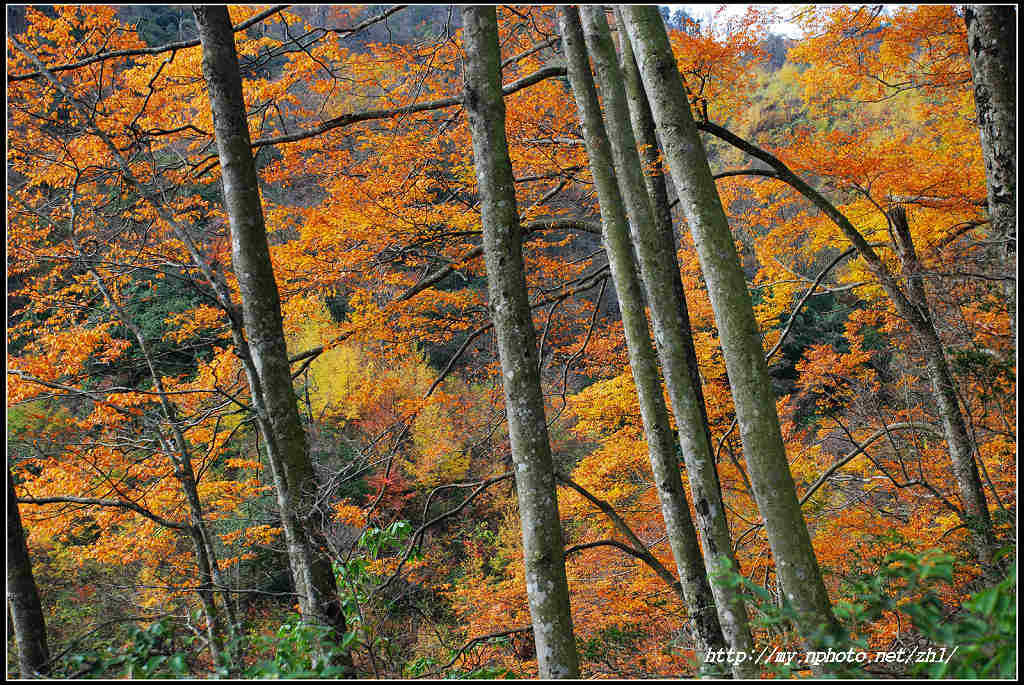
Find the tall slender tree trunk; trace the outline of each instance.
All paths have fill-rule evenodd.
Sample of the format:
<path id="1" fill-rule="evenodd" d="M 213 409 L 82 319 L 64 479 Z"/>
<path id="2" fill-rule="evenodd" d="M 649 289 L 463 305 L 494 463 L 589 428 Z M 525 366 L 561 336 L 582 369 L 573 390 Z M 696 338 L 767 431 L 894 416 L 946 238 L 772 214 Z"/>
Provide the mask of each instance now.
<path id="1" fill-rule="evenodd" d="M 948 365 L 942 343 L 934 323 L 925 292 L 921 264 L 916 252 L 906 210 L 900 205 L 889 210 L 888 217 L 897 241 L 897 249 L 906 275 L 907 293 L 907 318 L 918 339 L 925 356 L 926 364 L 938 406 L 951 459 L 951 467 L 960 490 L 967 525 L 971 532 L 977 556 L 986 573 L 994 572 L 992 566 L 996 545 L 991 518 L 974 454 L 974 444 L 970 437 L 960 404 L 956 385 Z"/>
<path id="2" fill-rule="evenodd" d="M 665 342 L 660 354 L 666 378 L 666 385 L 679 430 L 679 437 L 694 502 L 707 567 L 713 570 L 727 565 L 738 572 L 739 566 L 734 554 L 714 453 L 686 298 L 676 254 L 676 240 L 653 116 L 630 42 L 622 30 L 621 13 L 617 13 L 621 44 L 621 56 L 629 113 L 645 173 L 644 180 L 651 203 L 654 231 L 645 243 L 649 249 L 660 242 L 662 248 L 651 253 L 651 258 L 665 261 L 664 271 L 671 277 L 671 288 L 657 287 L 654 295 L 665 300 L 666 328 L 661 338 Z M 732 648 L 750 653 L 753 643 L 745 606 L 737 590 L 715 583 L 713 587 L 721 623 L 727 640 Z M 745 662 L 734 667 L 737 677 L 749 677 L 758 671 L 753 662 Z"/>
<path id="3" fill-rule="evenodd" d="M 567 61 L 567 71 L 584 127 L 584 138 L 601 210 L 604 243 L 617 296 L 650 459 L 670 545 L 675 559 L 688 613 L 693 623 L 698 655 L 726 646 L 714 605 L 712 593 L 682 483 L 667 409 L 662 393 L 655 352 L 649 333 L 642 287 L 638 277 L 625 209 L 617 183 L 612 156 L 591 72 L 578 9 L 563 6 L 560 10 L 560 29 Z"/>
<path id="4" fill-rule="evenodd" d="M 527 294 L 521 243 L 521 234 L 505 128 L 505 108 L 501 87 L 501 73 L 496 12 L 494 7 L 471 6 L 462 9 L 466 58 L 464 103 L 472 135 L 474 159 L 480 197 L 490 309 L 499 351 L 521 522 L 527 590 L 541 678 L 576 678 L 578 669 L 564 562 L 563 544 L 552 459 L 541 390 L 536 339 Z"/>
<path id="5" fill-rule="evenodd" d="M 761 341 L 746 281 L 721 202 L 689 108 L 689 103 L 657 7 L 622 5 L 621 9 L 677 192 L 690 227 L 708 289 L 720 337 L 745 454 L 756 499 L 763 518 L 773 556 L 786 598 L 797 611 L 799 627 L 806 641 L 815 641 L 826 633 L 841 634 L 841 629 L 833 614 L 802 513 L 787 460 Z"/>
<path id="6" fill-rule="evenodd" d="M 50 657 L 47 642 L 44 616 L 36 584 L 33 576 L 31 560 L 27 546 L 25 533 L 23 529 L 11 472 L 8 465 L 7 477 L 7 600 L 18 649 L 18 662 L 21 677 L 30 679 L 48 674 Z"/>
<path id="7" fill-rule="evenodd" d="M 337 592 L 336 582 L 328 560 L 316 555 L 303 523 L 308 520 L 317 485 L 293 389 L 283 331 L 279 295 L 270 258 L 257 175 L 251 147 L 233 30 L 226 6 L 196 6 L 194 10 L 203 50 L 203 71 L 209 93 L 222 176 L 224 200 L 231 228 L 233 268 L 239 284 L 246 344 L 256 377 L 249 377 L 259 424 L 265 439 L 288 548 L 290 562 L 305 620 L 319 620 L 333 628 L 338 639 L 347 631 Z M 346 657 L 341 665 L 351 670 L 351 661 Z"/>
<path id="8" fill-rule="evenodd" d="M 713 569 L 726 563 L 736 569 L 717 471 L 712 456 L 710 439 L 689 328 L 689 323 L 670 220 L 663 215 L 661 223 L 656 218 L 632 127 L 623 73 L 618 63 L 603 9 L 598 6 L 583 9 L 584 28 L 605 103 L 605 121 L 610 135 L 612 152 L 620 188 L 625 204 L 649 304 L 658 352 L 678 428 L 680 444 L 688 472 L 704 546 L 705 563 Z M 744 606 L 736 592 L 717 584 L 713 588 L 721 628 L 730 646 L 749 654 L 754 647 Z M 757 671 L 752 661 L 734 665 L 737 676 L 751 676 Z"/>
<path id="9" fill-rule="evenodd" d="M 230 658 L 224 659 L 224 648 L 225 626 L 215 600 L 217 586 L 221 589 L 227 621 L 227 632 L 232 638 L 238 635 L 236 618 L 232 609 L 227 590 L 220 577 L 217 559 L 203 512 L 190 454 L 174 414 L 169 405 L 160 380 L 154 375 L 157 387 L 171 423 L 174 436 L 174 446 L 165 443 L 164 447 L 174 462 L 175 474 L 185 494 L 190 512 L 189 534 L 193 543 L 198 571 L 199 593 L 207 618 L 207 630 L 209 635 L 211 656 L 215 666 L 224 661 L 229 668 L 233 668 Z"/>
<path id="10" fill-rule="evenodd" d="M 1016 218 L 1016 68 L 1016 42 L 1017 12 L 1013 5 L 968 5 L 963 9 L 967 29 L 968 51 L 974 84 L 975 98 L 988 191 L 988 205 L 994 234 L 998 239 L 1006 241 L 1002 253 L 1006 268 L 1005 275 L 1015 279 L 1015 264 L 1017 225 Z M 1004 285 L 1011 321 L 1011 336 L 1016 339 L 1016 280 L 1007 280 Z"/>

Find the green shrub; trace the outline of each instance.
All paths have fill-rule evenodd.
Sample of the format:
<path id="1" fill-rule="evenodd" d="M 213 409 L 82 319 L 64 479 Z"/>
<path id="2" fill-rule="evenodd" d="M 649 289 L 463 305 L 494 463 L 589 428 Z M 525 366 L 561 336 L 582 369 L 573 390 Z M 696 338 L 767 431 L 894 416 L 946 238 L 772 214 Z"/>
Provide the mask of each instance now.
<path id="1" fill-rule="evenodd" d="M 68 677 L 97 677 L 101 678 L 120 677 L 135 679 L 166 678 L 183 678 L 189 676 L 189 668 L 185 656 L 178 648 L 192 644 L 193 636 L 177 636 L 170 621 L 165 619 L 154 623 L 145 629 L 134 627 L 129 642 L 118 649 L 109 647 L 101 651 L 94 651 L 70 655 L 67 662 Z"/>
<path id="2" fill-rule="evenodd" d="M 950 613 L 935 591 L 940 585 L 953 583 L 953 557 L 938 550 L 930 550 L 918 555 L 902 552 L 888 554 L 877 573 L 863 575 L 848 586 L 851 599 L 836 602 L 833 607 L 836 617 L 852 635 L 863 635 L 867 627 L 887 612 L 898 611 L 910 617 L 916 631 L 932 645 L 924 651 L 916 651 L 923 659 L 933 655 L 942 658 L 925 663 L 906 663 L 906 674 L 942 678 L 1013 678 L 1016 674 L 1016 584 L 1015 563 L 1011 563 L 1004 579 L 995 585 L 973 594 L 956 612 Z M 741 588 L 746 600 L 757 611 L 753 624 L 776 635 L 796 637 L 796 612 L 785 599 L 780 607 L 768 591 L 727 567 L 714 574 L 714 582 Z M 806 642 L 839 651 L 853 650 L 874 653 L 863 638 L 844 637 L 840 639 L 820 633 L 808 636 Z M 830 664 L 830 673 L 835 676 L 864 677 L 869 675 L 857 663 Z M 766 667 L 780 676 L 791 676 L 796 669 L 790 664 L 772 664 Z"/>
<path id="3" fill-rule="evenodd" d="M 251 679 L 304 678 L 328 678 L 344 676 L 344 669 L 337 663 L 354 638 L 354 631 L 347 632 L 340 644 L 335 643 L 330 635 L 330 628 L 302 622 L 298 615 L 292 614 L 288 622 L 281 626 L 272 638 L 260 637 L 253 642 L 257 648 L 263 647 L 273 654 L 273 658 L 261 661 L 246 669 L 243 676 Z"/>

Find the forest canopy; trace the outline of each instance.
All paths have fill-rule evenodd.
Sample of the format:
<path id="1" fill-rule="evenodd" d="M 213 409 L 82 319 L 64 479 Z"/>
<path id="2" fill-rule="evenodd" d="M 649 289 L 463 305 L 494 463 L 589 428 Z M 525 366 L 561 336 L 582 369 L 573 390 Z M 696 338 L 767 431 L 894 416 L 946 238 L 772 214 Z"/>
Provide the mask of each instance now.
<path id="1" fill-rule="evenodd" d="M 1011 6 L 753 6 L 697 20 L 676 6 L 57 6 L 7 7 L 7 215 L 8 677 L 651 678 L 711 676 L 1012 677 L 1016 674 L 1016 9 Z M 869 655 L 844 664 L 806 658 L 825 649 Z M 748 662 L 715 659 L 718 649 L 750 654 Z M 773 33 L 781 21 L 799 27 L 799 39 Z M 793 654 L 770 663 L 755 654 Z"/>

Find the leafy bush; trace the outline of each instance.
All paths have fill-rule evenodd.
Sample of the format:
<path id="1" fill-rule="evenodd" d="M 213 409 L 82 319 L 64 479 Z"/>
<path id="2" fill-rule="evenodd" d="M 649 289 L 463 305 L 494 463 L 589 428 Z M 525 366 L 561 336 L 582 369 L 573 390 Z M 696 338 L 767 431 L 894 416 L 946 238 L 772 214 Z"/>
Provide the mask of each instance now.
<path id="1" fill-rule="evenodd" d="M 264 660 L 247 669 L 244 674 L 247 678 L 329 678 L 343 676 L 343 669 L 339 664 L 344 653 L 358 647 L 366 649 L 372 654 L 387 650 L 391 647 L 388 638 L 378 634 L 370 612 L 365 610 L 380 579 L 369 571 L 369 560 L 400 550 L 408 539 L 412 529 L 408 521 L 397 521 L 383 529 L 374 527 L 365 530 L 357 543 L 358 554 L 343 562 L 333 564 L 348 631 L 336 642 L 327 627 L 303 623 L 296 614 L 281 626 L 273 637 L 257 639 L 256 646 L 274 654 L 273 658 Z"/>
<path id="2" fill-rule="evenodd" d="M 178 649 L 179 645 L 184 646 L 190 644 L 194 638 L 190 635 L 182 638 L 175 635 L 172 624 L 166 618 L 144 629 L 135 627 L 127 644 L 117 649 L 109 647 L 104 650 L 75 654 L 68 658 L 69 677 L 98 677 L 102 678 L 117 677 L 140 679 L 178 677 L 188 677 L 189 669 L 185 656 Z"/>
<path id="3" fill-rule="evenodd" d="M 330 635 L 331 628 L 302 622 L 298 615 L 293 614 L 288 622 L 282 625 L 272 638 L 257 638 L 255 646 L 266 648 L 273 653 L 273 658 L 261 661 L 245 670 L 244 676 L 251 679 L 284 678 L 329 678 L 344 676 L 344 670 L 338 663 L 344 652 L 352 642 L 354 631 L 345 634 L 340 644 L 335 643 Z"/>
<path id="4" fill-rule="evenodd" d="M 855 636 L 887 612 L 898 611 L 910 617 L 917 632 L 932 645 L 929 653 L 949 657 L 930 663 L 907 663 L 908 674 L 940 678 L 1013 678 L 1016 674 L 1016 585 L 1015 563 L 1011 564 L 1002 581 L 973 595 L 951 614 L 935 592 L 940 583 L 953 583 L 953 558 L 937 549 L 918 555 L 898 551 L 887 555 L 877 573 L 864 576 L 850 585 L 852 601 L 841 600 L 833 606 L 837 619 Z M 741 588 L 746 599 L 757 612 L 754 624 L 776 635 L 796 637 L 796 611 L 784 598 L 780 607 L 767 590 L 727 567 L 714 574 L 714 582 Z M 808 642 L 835 650 L 872 651 L 863 639 L 816 634 L 808 636 Z M 862 677 L 869 675 L 855 664 L 831 664 L 830 673 L 837 676 Z M 767 667 L 780 676 L 791 676 L 795 669 L 789 664 L 772 664 Z"/>

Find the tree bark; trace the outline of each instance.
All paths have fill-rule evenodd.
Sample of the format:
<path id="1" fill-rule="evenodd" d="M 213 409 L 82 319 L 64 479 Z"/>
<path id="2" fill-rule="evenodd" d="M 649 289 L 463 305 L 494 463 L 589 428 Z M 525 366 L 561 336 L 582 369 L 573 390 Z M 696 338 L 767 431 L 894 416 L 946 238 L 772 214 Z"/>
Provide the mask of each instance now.
<path id="1" fill-rule="evenodd" d="M 827 633 L 841 634 L 841 629 L 833 614 L 797 497 L 781 434 L 763 348 L 746 281 L 729 226 L 689 106 L 658 8 L 622 5 L 621 9 L 677 192 L 691 230 L 709 293 L 723 350 L 743 446 L 757 503 L 764 520 L 768 539 L 785 595 L 798 614 L 799 628 L 805 640 L 815 643 Z"/>
<path id="2" fill-rule="evenodd" d="M 916 252 L 906 211 L 901 205 L 889 209 L 888 218 L 892 226 L 897 248 L 906 278 L 908 319 L 923 350 L 928 371 L 942 420 L 951 460 L 951 468 L 958 484 L 966 518 L 965 522 L 971 531 L 977 556 L 986 574 L 996 571 L 992 566 L 996 545 L 991 518 L 974 454 L 974 447 L 961 409 L 956 385 L 948 365 L 942 343 L 934 323 L 925 292 L 921 264 Z"/>
<path id="3" fill-rule="evenodd" d="M 635 134 L 629 123 L 632 114 L 642 116 L 640 111 L 631 112 L 624 87 L 625 80 L 617 61 L 603 12 L 596 7 L 584 10 L 585 30 L 606 104 L 606 122 L 611 135 L 612 149 L 650 307 L 657 347 L 679 432 L 680 444 L 687 468 L 700 530 L 703 535 L 705 564 L 712 569 L 727 563 L 736 570 L 717 471 L 714 464 L 695 355 L 689 335 L 689 323 L 675 249 L 675 242 L 666 202 L 660 205 L 660 216 L 656 215 L 652 203 L 658 196 L 657 181 L 645 174 L 637 149 Z M 721 628 L 730 646 L 749 654 L 753 647 L 745 609 L 737 593 L 714 583 L 713 588 Z M 749 677 L 757 671 L 752 661 L 733 665 L 737 677 Z M 649 152 L 657 155 L 656 147 Z"/>
<path id="4" fill-rule="evenodd" d="M 505 129 L 505 110 L 500 81 L 500 55 L 495 7 L 472 6 L 462 8 L 466 57 L 465 70 L 465 108 L 472 136 L 473 151 L 480 198 L 490 309 L 499 350 L 521 522 L 527 590 L 541 678 L 577 678 L 578 664 L 573 631 L 553 468 L 541 390 L 536 340 L 527 294 L 521 246 L 521 235 Z"/>
<path id="5" fill-rule="evenodd" d="M 255 164 L 252 154 L 238 62 L 230 18 L 225 6 L 198 6 L 194 8 L 203 51 L 203 73 L 207 83 L 222 174 L 224 201 L 231 229 L 233 267 L 239 286 L 247 348 L 256 377 L 250 377 L 254 404 L 266 445 L 289 554 L 289 559 L 305 620 L 322 621 L 333 629 L 338 640 L 347 630 L 337 594 L 336 582 L 329 561 L 316 555 L 304 525 L 318 487 L 293 390 L 283 330 L 279 296 L 270 256 Z M 346 657 L 341 665 L 351 671 L 351 660 Z"/>
<path id="6" fill-rule="evenodd" d="M 591 71 L 578 11 L 570 6 L 560 8 L 560 27 L 567 63 L 567 71 L 583 124 L 585 143 L 602 215 L 603 239 L 617 296 L 650 459 L 670 545 L 676 562 L 688 614 L 693 622 L 698 654 L 726 646 L 715 608 L 713 597 L 681 479 L 668 412 L 662 393 L 655 352 L 649 332 L 642 286 L 638 277 L 624 204 L 618 187 L 609 139 L 605 129 Z"/>
<path id="7" fill-rule="evenodd" d="M 1016 54 L 1015 29 L 1017 25 L 1017 14 L 1014 6 L 967 5 L 964 9 L 968 46 L 988 192 L 988 205 L 994 235 L 999 239 L 1006 241 L 1003 252 L 1007 276 L 1015 276 L 1016 218 Z M 1016 283 L 1012 280 L 1004 282 L 1011 322 L 1011 337 L 1016 340 Z"/>
<path id="8" fill-rule="evenodd" d="M 44 616 L 36 584 L 33 575 L 31 561 L 21 520 L 11 470 L 7 468 L 7 600 L 18 649 L 18 661 L 21 678 L 30 678 L 44 676 L 48 673 L 50 657 L 47 642 Z"/>
<path id="9" fill-rule="evenodd" d="M 621 32 L 621 57 L 629 113 L 643 167 L 647 170 L 643 176 L 651 204 L 653 225 L 641 243 L 650 259 L 665 262 L 658 270 L 671 277 L 671 288 L 648 284 L 649 300 L 657 300 L 665 322 L 659 352 L 666 379 L 666 386 L 679 430 L 679 438 L 694 502 L 706 566 L 713 570 L 726 565 L 739 572 L 739 566 L 734 554 L 714 453 L 686 298 L 676 254 L 676 240 L 653 116 L 629 39 Z M 737 590 L 714 583 L 713 588 L 720 621 L 726 638 L 732 648 L 750 653 L 754 645 L 744 604 Z M 752 677 L 758 670 L 751 661 L 733 666 L 736 677 Z M 620 12 L 617 21 L 622 25 Z"/>

